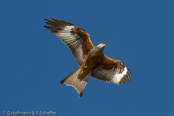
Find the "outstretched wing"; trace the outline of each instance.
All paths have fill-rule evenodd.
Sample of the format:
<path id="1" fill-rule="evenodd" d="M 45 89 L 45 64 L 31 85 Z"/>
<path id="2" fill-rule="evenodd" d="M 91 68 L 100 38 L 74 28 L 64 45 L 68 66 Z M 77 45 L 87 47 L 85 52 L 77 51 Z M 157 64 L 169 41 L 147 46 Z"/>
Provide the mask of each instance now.
<path id="1" fill-rule="evenodd" d="M 103 81 L 116 83 L 117 85 L 121 85 L 123 82 L 123 85 L 126 81 L 127 83 L 131 81 L 131 77 L 132 77 L 130 72 L 127 68 L 121 61 L 112 59 L 104 55 L 103 54 L 102 63 L 99 65 L 93 70 L 91 75 L 96 78 Z"/>
<path id="2" fill-rule="evenodd" d="M 46 28 L 52 31 L 51 32 L 51 33 L 56 35 L 61 40 L 66 44 L 75 58 L 76 62 L 80 65 L 82 64 L 87 54 L 90 50 L 90 49 L 94 47 L 90 39 L 90 37 L 88 33 L 72 24 L 68 22 L 60 20 L 58 20 L 50 18 L 50 20 L 45 19 L 47 25 L 50 25 L 48 26 L 43 26 Z"/>

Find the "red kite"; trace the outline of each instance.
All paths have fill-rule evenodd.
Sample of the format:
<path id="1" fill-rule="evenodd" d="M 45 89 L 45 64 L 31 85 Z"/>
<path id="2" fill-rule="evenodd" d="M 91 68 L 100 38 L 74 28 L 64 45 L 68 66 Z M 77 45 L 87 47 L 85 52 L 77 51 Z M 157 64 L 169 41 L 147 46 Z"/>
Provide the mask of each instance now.
<path id="1" fill-rule="evenodd" d="M 117 84 L 118 85 L 124 84 L 126 81 L 127 83 L 131 81 L 131 74 L 129 70 L 127 68 L 121 61 L 112 59 L 108 57 L 103 54 L 103 51 L 106 45 L 104 44 L 100 44 L 96 46 L 93 45 L 90 39 L 90 38 L 89 34 L 82 29 L 68 22 L 60 20 L 58 20 L 50 18 L 50 20 L 45 19 L 47 25 L 50 25 L 48 26 L 43 26 L 47 29 L 51 30 L 51 33 L 56 35 L 61 41 L 67 45 L 79 66 L 79 68 L 78 69 L 63 80 L 59 83 L 64 84 L 64 82 L 67 86 L 71 86 L 74 87 L 79 94 L 81 98 L 84 91 L 84 90 L 91 75 L 92 76 L 100 80 L 107 82 L 112 82 Z"/>

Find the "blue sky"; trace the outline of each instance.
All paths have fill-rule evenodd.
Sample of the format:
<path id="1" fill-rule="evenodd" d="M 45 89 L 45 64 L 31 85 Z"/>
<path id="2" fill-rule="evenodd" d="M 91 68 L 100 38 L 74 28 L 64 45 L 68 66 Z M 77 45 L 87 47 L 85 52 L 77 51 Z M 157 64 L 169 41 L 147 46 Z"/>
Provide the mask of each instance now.
<path id="1" fill-rule="evenodd" d="M 174 103 L 174 88 L 173 84 L 174 78 L 173 68 L 174 62 L 174 17 L 173 13 L 174 9 L 174 2 L 171 0 L 130 0 L 116 0 L 98 1 L 91 0 L 87 1 L 77 0 L 54 0 L 50 1 L 46 0 L 29 1 L 25 0 L 1 0 L 0 3 L 0 54 L 0 115 L 4 111 L 23 111 L 27 112 L 36 111 L 56 111 L 58 116 L 76 116 L 80 115 L 87 116 L 91 115 L 110 116 L 122 116 L 126 115 L 135 116 L 169 116 L 173 115 Z M 132 74 L 132 82 L 119 86 L 115 84 L 100 81 L 91 77 L 85 90 L 82 98 L 79 98 L 78 93 L 71 87 L 67 87 L 58 83 L 71 73 L 78 68 L 78 66 L 69 50 L 58 38 L 43 27 L 45 24 L 44 19 L 50 18 L 61 19 L 72 23 L 88 32 L 94 45 L 101 43 L 105 43 L 107 45 L 104 52 L 109 57 L 120 60 L 128 67 Z"/>

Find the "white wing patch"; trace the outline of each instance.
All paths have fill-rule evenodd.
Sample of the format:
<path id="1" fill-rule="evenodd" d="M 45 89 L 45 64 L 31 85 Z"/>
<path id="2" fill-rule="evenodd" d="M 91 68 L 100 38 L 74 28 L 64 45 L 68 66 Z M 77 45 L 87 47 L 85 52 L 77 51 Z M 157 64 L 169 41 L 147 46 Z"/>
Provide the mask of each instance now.
<path id="1" fill-rule="evenodd" d="M 113 84 L 114 83 L 120 84 L 119 83 L 123 77 L 127 74 L 127 70 L 128 71 L 126 67 L 125 66 L 123 72 L 119 74 L 117 73 L 115 74 L 112 80 Z"/>
<path id="2" fill-rule="evenodd" d="M 65 26 L 62 30 L 58 31 L 59 32 L 55 35 L 57 36 L 64 42 L 67 44 L 74 44 L 72 43 L 76 44 L 75 40 L 76 41 L 77 40 L 77 36 L 79 35 L 75 34 L 77 35 L 72 35 L 71 31 L 74 30 L 75 30 L 76 27 L 74 26 Z"/>
<path id="3" fill-rule="evenodd" d="M 65 26 L 63 30 L 65 30 L 69 31 L 67 30 L 71 31 L 73 27 L 74 28 L 76 27 L 74 26 Z"/>
<path id="4" fill-rule="evenodd" d="M 72 34 L 71 31 L 76 30 L 77 27 L 73 26 L 68 26 L 70 25 L 66 26 L 61 30 L 58 31 L 58 33 L 56 33 L 56 37 L 57 35 L 60 39 L 61 40 L 67 45 L 70 49 L 78 64 L 80 65 L 82 64 L 84 59 L 83 56 L 84 58 L 83 54 L 81 41 L 76 38 L 79 38 L 80 36 L 76 34 Z"/>
<path id="5" fill-rule="evenodd" d="M 44 26 L 45 28 L 50 30 L 52 34 L 56 35 L 61 41 L 67 45 L 79 66 L 81 66 L 86 56 L 89 51 L 93 46 L 90 40 L 88 33 L 74 25 L 65 21 L 60 20 L 52 19 L 49 20 L 45 19 L 46 23 L 49 26 Z M 89 43 L 90 48 L 87 47 L 88 46 Z M 88 41 L 88 44 L 85 42 Z M 87 50 L 86 50 L 86 46 L 87 48 Z M 85 49 L 86 51 L 84 52 Z M 84 43 L 86 44 L 83 44 Z"/>
<path id="6" fill-rule="evenodd" d="M 63 41 L 65 38 L 66 38 L 70 40 L 73 39 L 74 39 L 76 38 L 72 36 L 71 31 L 74 30 L 72 29 L 76 27 L 74 26 L 66 26 L 61 30 L 57 32 L 59 33 L 55 34 L 61 39 L 61 37 Z"/>

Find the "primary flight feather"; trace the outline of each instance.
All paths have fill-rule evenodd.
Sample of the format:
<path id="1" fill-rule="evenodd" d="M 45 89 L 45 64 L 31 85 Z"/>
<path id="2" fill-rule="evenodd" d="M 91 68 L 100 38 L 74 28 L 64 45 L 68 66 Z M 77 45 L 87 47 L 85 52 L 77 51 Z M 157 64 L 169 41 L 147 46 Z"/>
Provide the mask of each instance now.
<path id="1" fill-rule="evenodd" d="M 79 94 L 81 98 L 85 88 L 90 77 L 91 76 L 100 80 L 107 82 L 112 82 L 117 84 L 118 85 L 124 84 L 126 81 L 127 83 L 131 81 L 131 74 L 127 67 L 121 62 L 122 61 L 112 59 L 108 57 L 103 54 L 103 51 L 106 45 L 104 44 L 100 44 L 96 46 L 93 45 L 90 39 L 90 38 L 89 34 L 82 29 L 68 22 L 60 20 L 58 20 L 50 18 L 50 20 L 45 19 L 47 25 L 50 25 L 48 26 L 43 26 L 47 29 L 51 30 L 51 33 L 56 35 L 61 41 L 67 45 L 79 66 L 79 68 L 78 69 L 63 80 L 59 83 L 74 87 Z"/>

